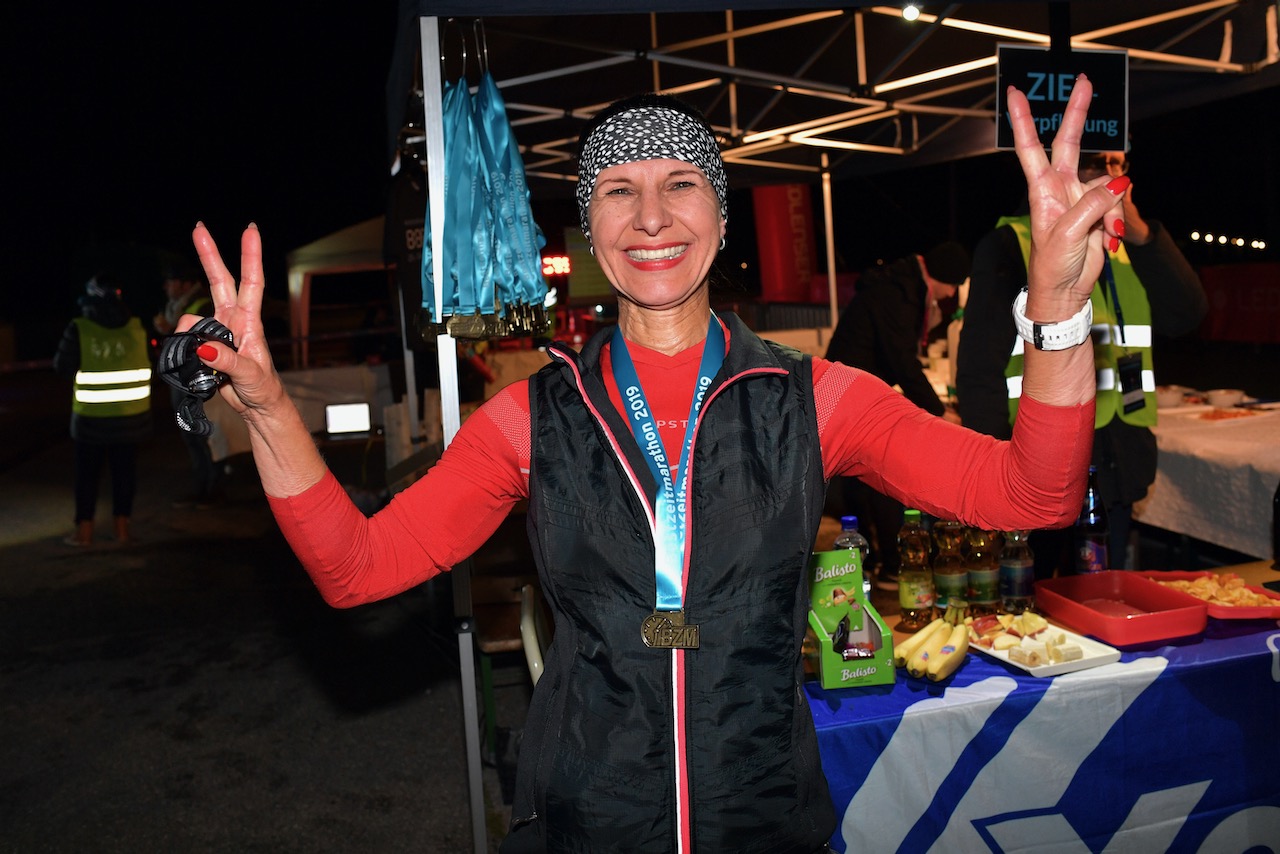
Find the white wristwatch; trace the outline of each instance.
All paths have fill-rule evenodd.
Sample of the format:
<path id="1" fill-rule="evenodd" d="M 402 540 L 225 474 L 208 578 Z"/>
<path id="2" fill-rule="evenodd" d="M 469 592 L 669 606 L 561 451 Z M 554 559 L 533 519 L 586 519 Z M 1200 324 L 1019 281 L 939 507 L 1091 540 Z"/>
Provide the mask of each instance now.
<path id="1" fill-rule="evenodd" d="M 1045 351 L 1055 351 L 1073 348 L 1089 340 L 1092 324 L 1093 314 L 1091 302 L 1086 301 L 1080 311 L 1070 318 L 1063 321 L 1047 324 L 1034 323 L 1026 317 L 1027 289 L 1023 288 L 1016 297 L 1012 309 L 1013 318 L 1018 335 L 1038 349 Z"/>

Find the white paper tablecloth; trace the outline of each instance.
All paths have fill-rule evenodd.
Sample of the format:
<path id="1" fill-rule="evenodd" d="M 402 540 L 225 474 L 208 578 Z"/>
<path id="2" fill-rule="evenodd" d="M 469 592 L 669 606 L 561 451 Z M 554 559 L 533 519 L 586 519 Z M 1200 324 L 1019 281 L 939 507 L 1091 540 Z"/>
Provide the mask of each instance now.
<path id="1" fill-rule="evenodd" d="M 1135 506 L 1135 517 L 1142 522 L 1261 558 L 1271 556 L 1272 501 L 1280 478 L 1280 411 L 1268 411 L 1252 416 L 1211 422 L 1200 417 L 1207 408 L 1186 408 L 1182 410 L 1161 410 L 1155 431 L 1160 455 L 1156 479 L 1146 498 Z"/>

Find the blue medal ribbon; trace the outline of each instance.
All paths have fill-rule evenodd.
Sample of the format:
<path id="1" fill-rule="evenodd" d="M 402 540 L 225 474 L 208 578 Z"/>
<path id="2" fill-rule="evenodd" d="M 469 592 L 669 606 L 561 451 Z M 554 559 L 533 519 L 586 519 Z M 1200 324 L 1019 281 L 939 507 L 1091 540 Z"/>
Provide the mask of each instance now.
<path id="1" fill-rule="evenodd" d="M 712 313 L 678 465 L 678 484 L 672 480 L 670 462 L 658 431 L 657 420 L 650 408 L 620 329 L 616 328 L 610 345 L 613 375 L 624 402 L 628 422 L 658 485 L 655 508 L 655 573 L 657 585 L 656 611 L 677 611 L 682 608 L 684 551 L 687 522 L 685 510 L 688 481 L 689 452 L 694 437 L 696 420 L 705 396 L 724 359 L 725 341 L 723 329 Z"/>

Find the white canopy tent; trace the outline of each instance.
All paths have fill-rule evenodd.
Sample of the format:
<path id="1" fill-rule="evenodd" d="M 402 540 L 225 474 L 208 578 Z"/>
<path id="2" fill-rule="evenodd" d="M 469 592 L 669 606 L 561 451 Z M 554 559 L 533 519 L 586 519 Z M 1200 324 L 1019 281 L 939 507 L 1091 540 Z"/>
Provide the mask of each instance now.
<path id="1" fill-rule="evenodd" d="M 385 216 L 378 216 L 332 233 L 291 251 L 286 256 L 293 368 L 305 368 L 309 361 L 310 308 L 313 279 L 317 276 L 385 270 L 388 265 L 384 255 Z"/>

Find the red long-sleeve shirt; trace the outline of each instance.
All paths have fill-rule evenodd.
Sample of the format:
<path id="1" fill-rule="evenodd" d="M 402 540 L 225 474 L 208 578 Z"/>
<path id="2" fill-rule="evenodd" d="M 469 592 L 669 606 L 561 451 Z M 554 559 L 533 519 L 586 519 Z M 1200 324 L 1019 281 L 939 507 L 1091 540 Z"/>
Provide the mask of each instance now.
<path id="1" fill-rule="evenodd" d="M 817 358 L 813 359 L 814 389 L 825 476 L 856 475 L 877 489 L 927 513 L 994 530 L 1029 529 L 1060 526 L 1075 519 L 1082 499 L 1093 430 L 1093 404 L 1055 408 L 1024 399 L 1012 441 L 1003 442 L 967 430 L 922 411 L 871 374 Z M 281 529 L 326 601 L 340 608 L 383 599 L 414 586 L 462 561 L 484 544 L 516 502 L 527 496 L 530 459 L 530 416 L 526 380 L 505 387 L 467 420 L 435 467 L 370 519 L 356 508 L 331 473 L 298 497 L 268 499 Z M 667 450 L 681 447 L 703 345 L 699 344 L 672 357 L 629 343 L 631 355 Z M 623 409 L 606 347 L 601 359 L 613 405 Z"/>

